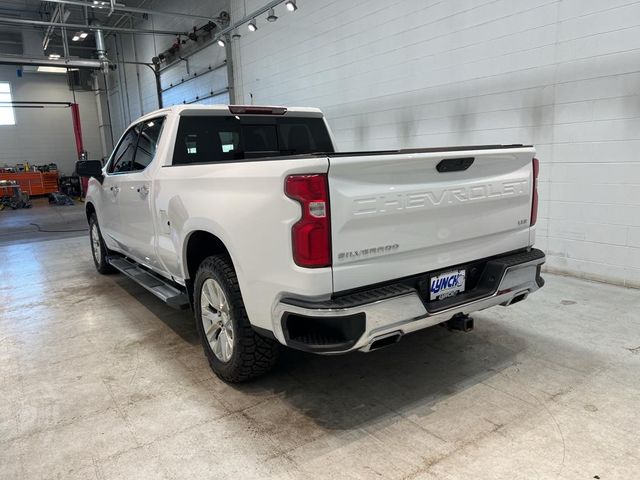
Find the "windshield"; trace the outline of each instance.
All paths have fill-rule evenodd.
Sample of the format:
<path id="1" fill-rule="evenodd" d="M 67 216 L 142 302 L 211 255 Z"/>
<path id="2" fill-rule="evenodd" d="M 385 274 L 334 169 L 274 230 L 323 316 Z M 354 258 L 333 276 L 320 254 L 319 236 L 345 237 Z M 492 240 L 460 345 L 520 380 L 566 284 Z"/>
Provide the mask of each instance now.
<path id="1" fill-rule="evenodd" d="M 326 126 L 322 118 L 256 116 L 208 116 L 195 115 L 181 117 L 177 135 L 173 158 L 174 165 L 231 161 L 269 157 L 305 154 L 322 152 L 330 153 L 334 151 Z"/>

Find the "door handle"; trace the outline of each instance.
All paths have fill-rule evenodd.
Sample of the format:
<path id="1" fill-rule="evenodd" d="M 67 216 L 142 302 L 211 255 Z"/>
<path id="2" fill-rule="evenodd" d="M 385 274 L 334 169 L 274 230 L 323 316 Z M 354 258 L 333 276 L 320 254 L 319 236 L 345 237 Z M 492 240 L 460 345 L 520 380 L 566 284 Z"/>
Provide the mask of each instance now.
<path id="1" fill-rule="evenodd" d="M 137 191 L 140 195 L 143 198 L 147 196 L 149 192 L 149 188 L 145 185 L 143 185 L 139 187 L 138 186 Z"/>
<path id="2" fill-rule="evenodd" d="M 115 196 L 118 192 L 119 194 L 120 188 L 117 186 L 111 186 L 110 189 L 114 194 Z"/>

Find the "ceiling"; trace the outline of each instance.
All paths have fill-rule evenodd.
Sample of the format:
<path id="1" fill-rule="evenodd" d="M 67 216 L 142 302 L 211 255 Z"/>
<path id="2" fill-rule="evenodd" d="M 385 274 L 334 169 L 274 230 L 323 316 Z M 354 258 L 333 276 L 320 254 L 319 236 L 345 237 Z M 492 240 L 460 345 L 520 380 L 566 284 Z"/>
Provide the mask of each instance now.
<path id="1" fill-rule="evenodd" d="M 92 9 L 86 9 L 81 6 L 56 3 L 38 0 L 1 0 L 0 5 L 0 17 L 5 17 L 35 20 L 52 21 L 58 8 L 64 8 L 69 12 L 69 16 L 65 23 L 74 24 L 84 24 L 96 18 L 103 25 L 128 27 L 130 19 L 141 18 L 141 15 L 122 12 L 114 12 L 110 17 L 108 10 Z M 43 54 L 48 55 L 54 53 L 64 55 L 63 34 L 60 28 L 53 28 L 38 26 L 0 24 L 0 54 L 5 54 L 37 56 Z M 77 33 L 77 29 L 66 33 L 70 56 L 85 58 L 91 58 L 95 56 L 95 42 L 92 34 L 82 41 L 72 41 L 73 36 Z M 127 0 L 125 4 L 129 7 L 143 7 L 152 2 L 148 0 Z M 41 44 L 48 30 L 50 38 L 46 52 L 42 51 Z M 25 38 L 28 34 L 34 41 L 28 42 Z"/>

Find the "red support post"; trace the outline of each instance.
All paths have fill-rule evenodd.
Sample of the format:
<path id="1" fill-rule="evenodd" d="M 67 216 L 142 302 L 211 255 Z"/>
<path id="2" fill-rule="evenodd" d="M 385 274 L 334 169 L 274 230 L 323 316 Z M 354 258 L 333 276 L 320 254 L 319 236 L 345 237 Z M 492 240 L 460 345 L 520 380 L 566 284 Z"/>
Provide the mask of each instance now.
<path id="1" fill-rule="evenodd" d="M 77 151 L 78 159 L 81 159 L 84 149 L 80 119 L 79 106 L 76 102 L 71 104 L 72 119 L 75 138 Z"/>

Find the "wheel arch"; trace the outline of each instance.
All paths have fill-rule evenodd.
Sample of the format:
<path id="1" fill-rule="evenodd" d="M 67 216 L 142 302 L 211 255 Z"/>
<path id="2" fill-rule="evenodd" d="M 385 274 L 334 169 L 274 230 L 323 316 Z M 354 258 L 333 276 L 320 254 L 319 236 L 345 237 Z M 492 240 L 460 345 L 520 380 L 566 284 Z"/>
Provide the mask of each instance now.
<path id="1" fill-rule="evenodd" d="M 184 243 L 184 250 L 183 259 L 185 267 L 185 272 L 189 279 L 193 279 L 198 267 L 204 258 L 212 255 L 225 254 L 230 256 L 230 252 L 222 240 L 217 236 L 205 230 L 196 230 L 190 232 Z"/>
<path id="2" fill-rule="evenodd" d="M 198 268 L 204 259 L 213 255 L 227 255 L 231 260 L 232 264 L 237 273 L 237 269 L 230 252 L 223 241 L 216 235 L 206 230 L 198 230 L 191 231 L 185 239 L 182 258 L 185 277 L 185 281 L 190 299 L 193 303 L 193 293 L 195 278 Z"/>

